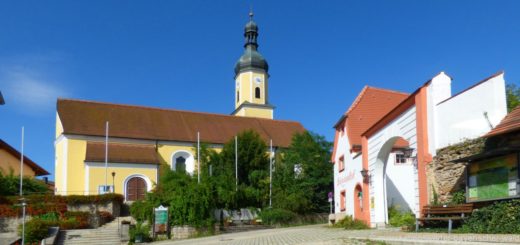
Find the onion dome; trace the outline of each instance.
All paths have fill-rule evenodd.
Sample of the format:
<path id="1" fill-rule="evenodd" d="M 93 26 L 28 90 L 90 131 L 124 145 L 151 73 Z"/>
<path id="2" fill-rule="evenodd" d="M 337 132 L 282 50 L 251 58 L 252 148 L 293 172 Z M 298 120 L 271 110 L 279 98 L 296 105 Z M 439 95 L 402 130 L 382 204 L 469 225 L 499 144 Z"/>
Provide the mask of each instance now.
<path id="1" fill-rule="evenodd" d="M 235 66 L 235 75 L 237 75 L 243 71 L 254 69 L 259 69 L 264 70 L 267 74 L 268 68 L 268 64 L 264 57 L 257 51 L 258 47 L 257 39 L 258 35 L 258 28 L 257 24 L 253 20 L 253 13 L 251 12 L 249 13 L 250 19 L 244 29 L 245 44 L 244 45 L 245 49 L 243 55 L 240 57 Z"/>

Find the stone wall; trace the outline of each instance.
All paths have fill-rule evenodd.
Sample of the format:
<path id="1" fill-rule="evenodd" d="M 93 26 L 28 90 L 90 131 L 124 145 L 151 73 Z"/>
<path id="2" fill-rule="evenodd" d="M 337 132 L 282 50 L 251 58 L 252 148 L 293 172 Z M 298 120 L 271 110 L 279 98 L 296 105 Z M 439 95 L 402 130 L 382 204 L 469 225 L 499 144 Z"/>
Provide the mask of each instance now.
<path id="1" fill-rule="evenodd" d="M 485 142 L 483 138 L 478 138 L 476 139 L 467 140 L 457 144 L 448 146 L 438 150 L 433 160 L 427 167 L 427 176 L 430 204 L 435 202 L 434 198 L 437 196 L 437 202 L 444 203 L 451 201 L 451 193 L 465 188 L 465 170 L 466 166 L 462 163 L 453 163 L 454 160 L 480 153 L 484 148 L 484 144 Z"/>
<path id="2" fill-rule="evenodd" d="M 196 237 L 202 234 L 204 234 L 210 232 L 207 228 L 196 228 L 191 226 L 185 225 L 183 226 L 175 226 L 171 227 L 171 233 L 172 239 L 186 239 Z M 220 234 L 218 224 L 215 224 L 214 227 L 213 233 L 216 234 Z"/>
<path id="3" fill-rule="evenodd" d="M 16 233 L 18 229 L 18 226 L 22 224 L 23 220 L 22 221 L 22 217 L 0 217 L 0 233 Z M 30 216 L 26 216 L 26 222 L 30 220 L 31 220 L 32 217 Z"/>
<path id="4" fill-rule="evenodd" d="M 90 212 L 91 214 L 95 214 L 100 211 L 105 211 L 111 213 L 114 217 L 118 217 L 120 216 L 121 204 L 115 201 L 110 201 L 110 202 L 94 204 L 95 203 L 77 204 L 67 204 L 67 211 L 73 211 Z"/>

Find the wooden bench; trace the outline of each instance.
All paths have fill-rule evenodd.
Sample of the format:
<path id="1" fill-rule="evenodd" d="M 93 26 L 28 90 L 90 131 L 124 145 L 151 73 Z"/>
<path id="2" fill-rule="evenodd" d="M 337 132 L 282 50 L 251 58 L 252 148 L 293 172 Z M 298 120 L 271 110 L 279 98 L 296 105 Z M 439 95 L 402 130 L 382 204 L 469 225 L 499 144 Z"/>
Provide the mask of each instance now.
<path id="1" fill-rule="evenodd" d="M 472 213 L 473 209 L 473 204 L 460 204 L 456 205 L 428 206 L 423 207 L 422 213 L 423 217 L 416 219 L 416 233 L 419 228 L 419 222 L 436 221 L 448 221 L 448 232 L 451 233 L 453 221 L 456 220 L 461 220 L 466 219 L 468 215 Z"/>

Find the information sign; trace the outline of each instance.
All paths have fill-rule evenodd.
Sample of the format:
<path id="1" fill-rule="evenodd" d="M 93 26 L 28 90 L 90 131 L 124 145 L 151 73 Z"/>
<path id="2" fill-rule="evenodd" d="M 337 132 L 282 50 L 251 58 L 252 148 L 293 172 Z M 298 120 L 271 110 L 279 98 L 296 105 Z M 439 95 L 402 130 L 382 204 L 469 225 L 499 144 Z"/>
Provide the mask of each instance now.
<path id="1" fill-rule="evenodd" d="M 168 208 L 161 205 L 157 208 L 154 209 L 154 232 L 157 233 L 165 233 L 167 232 L 168 216 Z"/>

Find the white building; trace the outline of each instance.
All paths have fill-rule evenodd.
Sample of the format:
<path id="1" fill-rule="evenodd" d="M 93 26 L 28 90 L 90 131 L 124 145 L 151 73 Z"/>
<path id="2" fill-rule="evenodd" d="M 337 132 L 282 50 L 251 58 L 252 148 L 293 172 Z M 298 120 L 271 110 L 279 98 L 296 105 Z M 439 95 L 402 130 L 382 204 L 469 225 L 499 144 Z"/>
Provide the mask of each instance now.
<path id="1" fill-rule="evenodd" d="M 335 212 L 334 218 L 338 220 L 347 214 L 364 221 L 374 226 L 383 226 L 388 223 L 388 207 L 393 205 L 404 210 L 410 210 L 419 216 L 421 207 L 427 205 L 429 200 L 426 179 L 426 165 L 431 162 L 437 149 L 459 142 L 464 139 L 482 136 L 500 122 L 507 112 L 505 92 L 505 83 L 502 72 L 488 78 L 455 95 L 451 95 L 451 78 L 442 72 L 411 94 L 407 94 L 369 87 L 365 87 L 348 110 L 335 125 L 336 133 L 332 160 L 334 164 Z"/>

